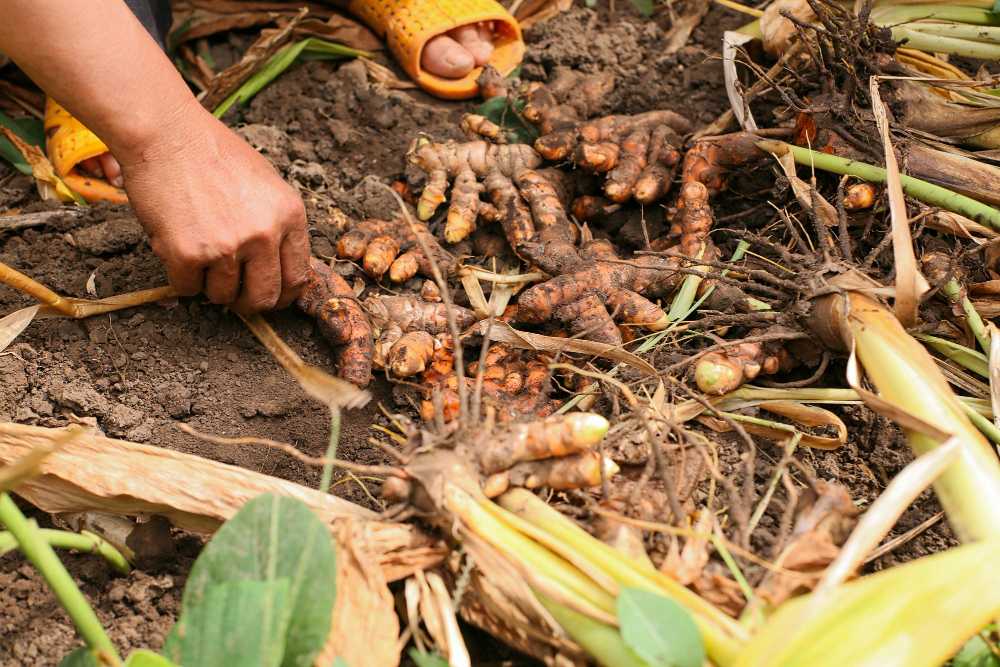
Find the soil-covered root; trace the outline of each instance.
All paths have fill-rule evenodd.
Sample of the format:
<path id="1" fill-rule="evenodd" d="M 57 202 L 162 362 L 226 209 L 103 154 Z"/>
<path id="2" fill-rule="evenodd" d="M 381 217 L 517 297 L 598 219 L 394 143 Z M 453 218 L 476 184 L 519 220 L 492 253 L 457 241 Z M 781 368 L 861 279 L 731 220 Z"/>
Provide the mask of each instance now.
<path id="1" fill-rule="evenodd" d="M 445 344 L 445 334 L 448 330 L 448 312 L 449 306 L 439 301 L 428 301 L 413 295 L 388 296 L 382 295 L 370 297 L 364 301 L 364 308 L 370 316 L 378 335 L 373 352 L 373 363 L 378 368 L 386 368 L 393 377 L 410 377 L 425 371 Z M 458 328 L 464 329 L 472 325 L 478 319 L 473 311 L 459 306 L 451 305 Z"/>
<path id="2" fill-rule="evenodd" d="M 338 257 L 361 263 L 366 273 L 379 280 L 387 273 L 392 282 L 404 282 L 418 274 L 430 277 L 433 273 L 431 261 L 436 262 L 440 270 L 446 274 L 452 273 L 455 265 L 455 258 L 443 248 L 424 223 L 417 222 L 412 225 L 405 219 L 399 218 L 391 220 L 369 219 L 361 221 L 351 221 L 344 217 L 344 226 L 336 248 Z M 420 239 L 434 256 L 429 259 L 424 255 Z"/>
<path id="3" fill-rule="evenodd" d="M 518 350 L 505 345 L 493 345 L 488 352 L 479 391 L 483 406 L 492 412 L 497 422 L 506 423 L 547 416 L 560 407 L 562 401 L 549 397 L 551 372 L 549 368 L 550 359 L 544 354 L 523 350 Z M 459 417 L 458 375 L 455 369 L 453 344 L 448 336 L 441 335 L 436 338 L 434 353 L 419 380 L 423 397 L 418 408 L 422 419 L 431 423 L 439 416 L 448 424 Z M 466 390 L 471 397 L 476 391 L 479 365 L 477 361 L 468 364 L 465 375 Z"/>
<path id="4" fill-rule="evenodd" d="M 594 240 L 580 249 L 542 242 L 528 245 L 525 249 L 535 263 L 556 277 L 525 290 L 519 298 L 517 306 L 517 320 L 527 324 L 541 324 L 553 321 L 563 322 L 573 333 L 591 340 L 620 346 L 623 340 L 615 321 L 660 331 L 668 325 L 667 314 L 650 299 L 664 296 L 677 287 L 682 276 L 677 270 L 680 264 L 679 258 L 643 255 L 628 261 L 620 260 L 608 241 Z"/>
<path id="5" fill-rule="evenodd" d="M 691 129 L 685 118 L 673 112 L 660 110 L 630 116 L 618 115 L 607 116 L 556 129 L 539 137 L 534 146 L 545 159 L 553 161 L 572 160 L 575 165 L 588 172 L 606 174 L 604 193 L 612 202 L 621 203 L 634 199 L 645 204 L 657 201 L 667 193 L 675 171 L 680 162 L 681 135 Z"/>
<path id="6" fill-rule="evenodd" d="M 769 341 L 767 342 L 749 342 L 737 343 L 720 351 L 714 351 L 704 355 L 695 365 L 695 378 L 698 388 L 703 392 L 710 395 L 722 395 L 734 391 L 747 382 L 752 381 L 760 375 L 771 375 L 792 369 L 797 363 L 782 345 L 782 341 Z"/>
<path id="7" fill-rule="evenodd" d="M 349 285 L 326 264 L 315 258 L 311 258 L 308 282 L 297 302 L 300 309 L 316 320 L 322 335 L 336 348 L 336 357 L 339 374 L 345 379 L 359 386 L 366 386 L 371 380 L 372 357 L 374 346 L 372 328 L 367 316 Z"/>
<path id="8" fill-rule="evenodd" d="M 508 227 L 512 224 L 526 226 L 524 220 L 508 221 L 503 213 L 512 205 L 513 181 L 521 172 L 538 168 L 543 160 L 530 146 L 523 144 L 497 145 L 481 140 L 465 142 L 434 142 L 424 138 L 418 138 L 408 154 L 409 162 L 426 175 L 427 180 L 417 206 L 418 217 L 422 220 L 430 219 L 441 204 L 446 201 L 449 181 L 453 182 L 450 204 L 445 229 L 445 240 L 453 244 L 469 236 L 476 229 L 476 222 L 480 215 L 492 219 L 500 219 Z M 508 231 L 508 236 L 531 238 L 534 229 L 530 225 L 516 233 Z M 481 201 L 480 196 L 484 192 L 488 195 L 491 203 Z"/>

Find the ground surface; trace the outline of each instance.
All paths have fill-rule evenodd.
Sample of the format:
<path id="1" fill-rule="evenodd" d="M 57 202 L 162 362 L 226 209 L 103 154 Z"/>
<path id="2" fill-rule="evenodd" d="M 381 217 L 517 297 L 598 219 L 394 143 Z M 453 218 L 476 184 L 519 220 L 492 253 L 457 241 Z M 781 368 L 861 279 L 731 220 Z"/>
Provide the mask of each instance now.
<path id="1" fill-rule="evenodd" d="M 92 417 L 110 435 L 189 452 L 313 486 L 320 475 L 284 454 L 206 444 L 178 431 L 176 422 L 185 422 L 204 432 L 225 435 L 256 435 L 292 443 L 307 454 L 320 455 L 327 445 L 328 419 L 279 368 L 233 315 L 196 298 L 76 322 L 65 320 L 36 321 L 0 359 L 0 419 L 49 426 L 65 425 L 69 416 Z M 294 68 L 229 120 L 302 190 L 314 222 L 333 204 L 356 212 L 379 213 L 380 201 L 362 181 L 367 174 L 391 180 L 403 174 L 403 153 L 419 131 L 441 138 L 454 136 L 463 104 L 444 105 L 412 91 L 385 92 L 371 87 L 360 64 L 311 63 Z M 689 116 L 696 126 L 712 121 L 726 106 L 718 55 L 722 29 L 737 26 L 740 18 L 713 8 L 688 45 L 675 55 L 661 55 L 668 17 L 642 21 L 620 8 L 615 16 L 577 8 L 530 31 L 524 77 L 538 79 L 559 64 L 591 71 L 611 69 L 619 80 L 605 111 L 634 112 L 657 108 L 675 109 Z M 0 258 L 65 295 L 85 296 L 90 276 L 100 296 L 162 285 L 165 277 L 128 208 L 96 207 L 81 215 L 67 215 L 40 228 L 0 236 Z M 179 559 L 161 569 L 114 578 L 94 556 L 69 556 L 67 562 L 121 649 L 159 646 L 177 611 L 185 573 L 197 551 L 197 542 L 186 540 Z M 0 665 L 53 665 L 77 644 L 73 629 L 35 573 L 17 556 L 0 557 Z M 806 453 L 803 458 L 823 479 L 840 479 L 859 503 L 870 501 L 909 458 L 884 420 L 860 423 L 860 411 L 846 415 L 854 438 L 836 454 Z M 390 401 L 385 383 L 375 384 L 376 402 L 345 416 L 340 455 L 362 463 L 380 460 L 365 442 L 379 400 Z M 269 317 L 286 340 L 311 363 L 329 365 L 329 352 L 311 321 L 295 311 Z M 4 172 L 0 185 L 0 208 L 40 208 L 27 179 Z M 873 567 L 939 550 L 951 539 L 940 523 Z M 926 498 L 902 519 L 900 531 L 915 526 L 937 508 Z M 338 483 L 335 492 L 361 504 L 371 504 L 366 491 L 350 480 Z M 0 287 L 0 316 L 30 302 L 11 290 Z M 314 253 L 330 257 L 333 248 L 319 223 L 313 234 Z M 490 661 L 491 646 L 487 641 L 480 665 Z M 781 452 L 764 450 L 763 459 L 776 460 Z M 767 484 L 767 470 L 764 466 L 757 484 Z"/>

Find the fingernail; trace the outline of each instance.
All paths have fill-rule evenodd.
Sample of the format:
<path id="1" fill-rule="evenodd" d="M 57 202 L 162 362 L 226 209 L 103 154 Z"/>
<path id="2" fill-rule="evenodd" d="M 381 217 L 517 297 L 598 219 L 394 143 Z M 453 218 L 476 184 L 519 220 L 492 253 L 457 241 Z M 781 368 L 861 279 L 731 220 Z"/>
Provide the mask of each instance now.
<path id="1" fill-rule="evenodd" d="M 118 175 L 110 180 L 112 185 L 119 188 L 124 188 L 124 179 L 122 175 Z"/>

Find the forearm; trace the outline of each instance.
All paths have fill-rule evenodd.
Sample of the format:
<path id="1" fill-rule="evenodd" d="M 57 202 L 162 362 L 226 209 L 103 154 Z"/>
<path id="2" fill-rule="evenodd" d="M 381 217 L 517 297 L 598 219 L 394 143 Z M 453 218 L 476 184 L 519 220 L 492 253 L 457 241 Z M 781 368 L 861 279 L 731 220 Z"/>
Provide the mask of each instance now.
<path id="1" fill-rule="evenodd" d="M 140 160 L 143 147 L 155 134 L 180 116 L 196 113 L 197 102 L 173 65 L 121 0 L 88 0 L 85 4 L 74 0 L 0 0 L 0 51 L 12 58 L 35 82 L 104 140 L 114 154 L 124 161 Z"/>

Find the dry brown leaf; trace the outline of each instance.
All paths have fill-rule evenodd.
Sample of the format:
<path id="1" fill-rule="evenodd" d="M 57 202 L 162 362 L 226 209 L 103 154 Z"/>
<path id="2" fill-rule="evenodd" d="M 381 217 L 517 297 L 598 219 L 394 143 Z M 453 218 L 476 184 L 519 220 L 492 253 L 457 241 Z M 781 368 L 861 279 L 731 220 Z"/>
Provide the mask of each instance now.
<path id="1" fill-rule="evenodd" d="M 807 211 L 813 211 L 824 225 L 835 228 L 838 224 L 838 214 L 836 208 L 832 205 L 818 192 L 814 186 L 806 182 L 797 176 L 795 159 L 791 152 L 785 152 L 784 154 L 776 156 L 780 166 L 791 186 L 798 202 Z"/>
<path id="2" fill-rule="evenodd" d="M 312 15 L 308 18 L 302 20 L 294 29 L 295 37 L 317 37 L 338 43 L 353 48 L 366 51 L 377 51 L 384 48 L 383 42 L 370 30 L 362 24 L 350 18 L 340 14 L 333 14 L 324 20 Z M 283 26 L 287 19 L 283 17 L 278 20 L 278 26 Z"/>
<path id="3" fill-rule="evenodd" d="M 331 627 L 331 633 L 323 649 L 314 661 L 315 667 L 328 667 L 338 657 L 352 667 L 394 667 L 400 663 L 399 622 L 394 609 L 394 600 L 381 569 L 373 565 L 373 557 L 360 524 L 354 520 L 345 520 L 340 523 L 335 531 L 337 546 L 337 592 Z"/>
<path id="4" fill-rule="evenodd" d="M 63 201 L 75 201 L 75 197 L 70 189 L 56 174 L 53 166 L 41 149 L 36 146 L 29 144 L 7 127 L 0 126 L 0 131 L 14 146 L 22 155 L 30 166 L 39 192 L 43 199 L 57 199 Z"/>
<path id="5" fill-rule="evenodd" d="M 660 571 L 684 585 L 690 585 L 702 576 L 710 558 L 709 544 L 714 522 L 714 515 L 709 511 L 701 510 L 691 530 L 696 534 L 685 539 L 683 549 L 678 545 L 679 537 L 671 536 L 670 550 L 667 557 L 660 566 Z"/>
<path id="6" fill-rule="evenodd" d="M 214 109 L 240 86 L 248 78 L 264 65 L 268 60 L 290 40 L 294 29 L 305 16 L 308 10 L 304 8 L 286 23 L 283 28 L 263 30 L 258 38 L 246 51 L 240 61 L 220 72 L 208 83 L 206 91 L 201 100 L 202 105 L 209 110 Z"/>
<path id="7" fill-rule="evenodd" d="M 701 2 L 697 1 L 685 4 L 685 11 L 676 16 L 666 37 L 666 45 L 660 53 L 667 54 L 673 54 L 677 52 L 687 44 L 693 31 L 701 22 L 713 5 L 709 2 Z"/>
<path id="8" fill-rule="evenodd" d="M 787 418 L 801 425 L 813 428 L 819 428 L 824 427 L 831 428 L 836 432 L 837 436 L 819 436 L 804 431 L 801 444 L 820 449 L 836 449 L 846 443 L 848 432 L 847 427 L 837 415 L 826 409 L 793 401 L 766 401 L 759 403 L 759 407 L 770 412 Z M 787 433 L 781 438 L 787 439 Z"/>
<path id="9" fill-rule="evenodd" d="M 34 319 L 41 306 L 35 305 L 18 310 L 0 319 L 0 352 L 4 351 L 24 330 Z"/>
<path id="10" fill-rule="evenodd" d="M 772 55 L 779 55 L 787 51 L 798 37 L 797 26 L 785 17 L 784 12 L 805 23 L 813 22 L 817 18 L 808 0 L 777 0 L 770 5 L 765 10 L 759 21 L 760 29 L 765 50 Z"/>
<path id="11" fill-rule="evenodd" d="M 379 521 L 373 512 L 343 499 L 290 482 L 237 467 L 162 448 L 106 438 L 86 431 L 66 442 L 68 429 L 54 429 L 0 422 L 0 466 L 7 466 L 36 450 L 54 449 L 38 466 L 38 476 L 21 484 L 15 492 L 43 511 L 57 513 L 96 511 L 127 516 L 163 515 L 181 529 L 208 534 L 231 517 L 249 500 L 265 493 L 295 498 L 309 506 L 324 522 L 332 525 L 345 518 L 357 521 L 355 533 L 390 581 L 441 561 L 443 554 L 440 546 L 409 525 Z"/>
<path id="12" fill-rule="evenodd" d="M 572 8 L 574 0 L 526 0 L 518 5 L 514 12 L 514 16 L 519 22 L 523 30 L 527 30 L 533 26 L 550 19 Z"/>
<path id="13" fill-rule="evenodd" d="M 401 90 L 416 89 L 418 86 L 411 80 L 398 78 L 391 69 L 369 58 L 362 58 L 359 60 L 363 63 L 369 78 L 382 87 L 393 90 Z"/>
<path id="14" fill-rule="evenodd" d="M 295 378 L 303 389 L 313 398 L 330 407 L 338 407 L 355 408 L 364 405 L 370 398 L 370 394 L 343 379 L 334 377 L 319 368 L 306 364 L 297 353 L 284 342 L 262 316 L 258 314 L 246 315 L 237 313 L 251 331 L 287 372 Z"/>
<path id="15" fill-rule="evenodd" d="M 920 272 L 916 261 L 906 204 L 901 182 L 899 169 L 892 143 L 886 110 L 879 93 L 879 78 L 873 75 L 870 79 L 870 91 L 874 116 L 883 142 L 886 173 L 886 185 L 890 206 L 895 274 L 895 297 L 894 308 L 896 316 L 905 327 L 913 327 L 917 322 L 920 299 L 929 289 L 928 283 Z"/>
<path id="16" fill-rule="evenodd" d="M 658 370 L 636 355 L 617 346 L 580 339 L 559 338 L 515 330 L 510 325 L 503 322 L 494 322 L 493 327 L 489 330 L 490 340 L 511 345 L 518 348 L 546 352 L 574 353 L 611 359 L 628 365 L 650 376 L 658 376 Z M 470 331 L 480 335 L 486 335 L 487 322 L 483 321 L 475 325 Z"/>
<path id="17" fill-rule="evenodd" d="M 793 595 L 810 589 L 815 586 L 826 567 L 836 558 L 855 525 L 859 513 L 846 489 L 840 485 L 819 480 L 800 497 L 793 530 L 788 544 L 782 550 L 775 564 L 786 571 L 770 570 L 756 590 L 757 595 L 770 605 L 777 605 Z"/>

